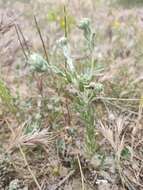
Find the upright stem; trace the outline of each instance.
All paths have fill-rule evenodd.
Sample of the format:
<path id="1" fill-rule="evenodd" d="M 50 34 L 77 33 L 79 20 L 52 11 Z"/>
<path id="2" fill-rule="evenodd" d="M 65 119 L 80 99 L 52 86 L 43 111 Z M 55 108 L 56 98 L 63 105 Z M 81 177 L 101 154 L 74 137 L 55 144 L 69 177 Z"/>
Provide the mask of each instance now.
<path id="1" fill-rule="evenodd" d="M 64 34 L 66 39 L 68 36 L 67 23 L 67 16 L 66 7 L 64 4 Z M 66 98 L 66 106 L 68 118 L 68 122 L 67 122 L 69 126 L 71 123 L 71 119 L 69 107 L 67 97 Z M 65 71 L 66 73 L 67 65 L 67 61 L 65 57 Z"/>
<path id="2" fill-rule="evenodd" d="M 37 21 L 36 16 L 34 16 L 34 19 L 36 27 L 40 37 L 42 44 L 45 55 L 47 61 L 49 64 L 49 59 L 48 55 L 44 41 L 42 35 L 40 28 Z"/>
<path id="3" fill-rule="evenodd" d="M 19 42 L 24 55 L 26 59 L 27 61 L 28 59 L 28 57 L 26 53 L 22 42 L 20 36 L 18 29 L 18 26 L 17 25 L 13 25 L 15 26 L 15 29 L 18 39 Z"/>
<path id="4" fill-rule="evenodd" d="M 67 19 L 66 6 L 64 4 L 64 34 L 66 39 L 68 37 L 67 26 Z M 65 71 L 67 67 L 67 61 L 65 57 Z"/>

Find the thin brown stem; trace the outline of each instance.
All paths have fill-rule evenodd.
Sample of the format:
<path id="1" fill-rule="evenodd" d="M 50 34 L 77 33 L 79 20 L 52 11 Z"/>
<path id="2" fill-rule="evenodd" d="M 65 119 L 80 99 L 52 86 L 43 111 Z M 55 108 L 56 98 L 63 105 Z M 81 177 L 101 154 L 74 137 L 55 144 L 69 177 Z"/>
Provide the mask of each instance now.
<path id="1" fill-rule="evenodd" d="M 44 41 L 44 39 L 43 39 L 41 31 L 39 25 L 37 21 L 36 16 L 34 16 L 34 19 L 37 30 L 42 43 L 43 48 L 47 62 L 49 63 L 49 59 L 48 55 Z"/>
<path id="2" fill-rule="evenodd" d="M 30 54 L 30 50 L 28 46 L 25 38 L 20 26 L 17 24 L 17 29 L 19 30 L 19 34 L 20 33 L 23 40 L 23 41 L 28 53 Z"/>
<path id="3" fill-rule="evenodd" d="M 23 52 L 23 53 L 25 57 L 27 61 L 28 59 L 27 54 L 26 53 L 22 42 L 19 34 L 18 27 L 16 24 L 14 25 L 18 39 L 19 42 Z"/>

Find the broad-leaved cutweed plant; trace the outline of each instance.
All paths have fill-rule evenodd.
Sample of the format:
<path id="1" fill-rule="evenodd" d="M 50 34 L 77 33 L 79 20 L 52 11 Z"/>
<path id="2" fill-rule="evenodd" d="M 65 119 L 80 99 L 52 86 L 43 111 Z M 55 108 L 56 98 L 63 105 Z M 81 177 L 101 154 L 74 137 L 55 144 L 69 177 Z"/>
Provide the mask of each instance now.
<path id="1" fill-rule="evenodd" d="M 95 34 L 92 29 L 90 21 L 88 18 L 84 18 L 79 24 L 79 29 L 83 31 L 83 33 L 88 49 L 87 49 L 90 53 L 91 59 L 91 63 L 87 69 L 83 72 L 82 71 L 78 72 L 76 70 L 75 62 L 72 58 L 71 54 L 70 45 L 67 38 L 66 37 L 62 37 L 58 40 L 56 44 L 57 48 L 61 53 L 61 55 L 66 61 L 66 67 L 62 67 L 53 63 L 49 63 L 40 55 L 36 53 L 31 54 L 29 57 L 29 61 L 28 61 L 30 69 L 32 72 L 43 73 L 47 74 L 45 73 L 51 72 L 55 75 L 62 78 L 66 83 L 64 84 L 68 85 L 69 84 L 73 86 L 77 91 L 77 93 L 73 100 L 72 100 L 77 112 L 79 112 L 81 117 L 84 122 L 85 128 L 85 141 L 86 149 L 90 155 L 94 153 L 95 153 L 97 145 L 96 143 L 95 134 L 96 128 L 94 113 L 94 105 L 92 101 L 96 95 L 96 91 L 98 93 L 102 91 L 103 89 L 103 85 L 99 83 L 94 82 L 94 62 L 93 55 L 95 44 Z"/>

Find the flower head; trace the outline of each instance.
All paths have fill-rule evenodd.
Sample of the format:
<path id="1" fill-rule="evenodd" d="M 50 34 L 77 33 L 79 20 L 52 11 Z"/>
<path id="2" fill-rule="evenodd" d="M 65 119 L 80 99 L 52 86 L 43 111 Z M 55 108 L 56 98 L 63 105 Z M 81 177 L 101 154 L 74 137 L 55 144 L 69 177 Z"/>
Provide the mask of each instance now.
<path id="1" fill-rule="evenodd" d="M 39 72 L 43 72 L 47 71 L 48 67 L 48 64 L 46 60 L 40 55 L 36 53 L 34 53 L 30 55 L 28 62 L 30 66 L 30 69 L 33 71 Z"/>
<path id="2" fill-rule="evenodd" d="M 84 18 L 80 21 L 79 26 L 79 28 L 85 30 L 85 29 L 90 27 L 90 19 L 88 18 Z"/>

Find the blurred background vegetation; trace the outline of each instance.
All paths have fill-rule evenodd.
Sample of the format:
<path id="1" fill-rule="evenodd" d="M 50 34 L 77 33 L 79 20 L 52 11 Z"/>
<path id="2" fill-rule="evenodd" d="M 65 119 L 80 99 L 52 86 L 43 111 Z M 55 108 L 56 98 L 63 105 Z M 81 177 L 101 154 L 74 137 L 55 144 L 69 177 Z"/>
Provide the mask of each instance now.
<path id="1" fill-rule="evenodd" d="M 118 4 L 123 5 L 121 6 L 131 7 L 143 5 L 143 0 L 117 0 Z"/>

